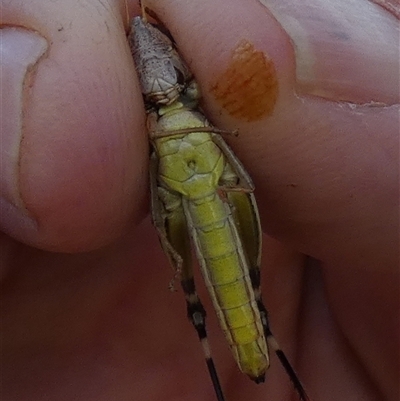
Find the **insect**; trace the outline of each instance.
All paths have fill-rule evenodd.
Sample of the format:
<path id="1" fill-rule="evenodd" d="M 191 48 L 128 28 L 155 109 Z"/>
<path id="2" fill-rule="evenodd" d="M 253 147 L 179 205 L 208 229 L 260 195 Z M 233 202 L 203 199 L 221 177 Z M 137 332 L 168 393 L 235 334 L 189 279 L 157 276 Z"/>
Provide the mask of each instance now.
<path id="1" fill-rule="evenodd" d="M 147 124 L 152 150 L 150 158 L 150 178 L 152 217 L 162 246 L 182 286 L 186 298 L 188 316 L 195 328 L 201 342 L 210 375 L 218 401 L 224 401 L 224 397 L 211 354 L 206 331 L 206 312 L 196 292 L 192 267 L 191 247 L 194 248 L 205 282 L 226 338 L 240 370 L 257 383 L 263 382 L 270 363 L 268 347 L 274 350 L 290 378 L 301 400 L 308 401 L 308 396 L 288 360 L 271 333 L 266 310 L 261 299 L 260 282 L 261 230 L 253 183 L 243 166 L 221 136 L 223 132 L 210 124 L 199 107 L 200 93 L 196 82 L 172 39 L 156 26 L 148 22 L 146 13 L 154 17 L 154 13 L 142 6 L 142 17 L 133 18 L 128 39 L 137 69 L 147 113 Z"/>

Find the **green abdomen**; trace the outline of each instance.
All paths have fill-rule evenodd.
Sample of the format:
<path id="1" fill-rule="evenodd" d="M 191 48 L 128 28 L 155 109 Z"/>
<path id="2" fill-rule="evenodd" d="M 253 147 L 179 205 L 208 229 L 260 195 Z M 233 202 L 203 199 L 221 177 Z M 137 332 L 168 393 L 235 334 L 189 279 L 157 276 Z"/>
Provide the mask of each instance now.
<path id="1" fill-rule="evenodd" d="M 253 378 L 257 378 L 263 375 L 269 364 L 266 345 L 259 313 L 248 273 L 247 261 L 242 246 L 228 203 L 222 200 L 215 191 L 213 194 L 199 200 L 185 202 L 190 220 L 192 235 L 204 278 L 226 337 L 241 370 Z"/>

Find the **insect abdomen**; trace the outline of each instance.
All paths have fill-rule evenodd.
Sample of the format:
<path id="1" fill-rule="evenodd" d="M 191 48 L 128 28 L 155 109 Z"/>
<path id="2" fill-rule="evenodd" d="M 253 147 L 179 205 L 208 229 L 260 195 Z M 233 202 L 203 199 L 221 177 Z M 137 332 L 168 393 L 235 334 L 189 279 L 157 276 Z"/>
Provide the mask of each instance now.
<path id="1" fill-rule="evenodd" d="M 186 206 L 190 215 L 193 237 L 204 277 L 223 330 L 239 366 L 242 371 L 256 381 L 262 381 L 269 364 L 267 349 L 259 313 L 254 296 L 248 273 L 247 263 L 236 227 L 228 204 L 215 193 L 203 199 L 195 201 L 188 201 Z"/>

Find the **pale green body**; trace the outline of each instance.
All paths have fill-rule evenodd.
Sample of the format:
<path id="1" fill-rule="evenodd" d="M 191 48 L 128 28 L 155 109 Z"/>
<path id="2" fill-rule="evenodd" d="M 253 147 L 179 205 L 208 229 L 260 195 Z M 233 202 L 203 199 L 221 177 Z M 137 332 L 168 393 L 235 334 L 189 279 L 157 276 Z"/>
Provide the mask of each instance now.
<path id="1" fill-rule="evenodd" d="M 238 161 L 219 135 L 208 131 L 198 133 L 198 127 L 210 127 L 203 114 L 186 108 L 180 102 L 175 102 L 173 106 L 162 108 L 159 112 L 160 118 L 150 116 L 150 135 L 156 155 L 154 159 L 157 165 L 156 195 L 153 195 L 153 216 L 156 222 L 161 220 L 166 226 L 162 235 L 170 243 L 164 244 L 164 249 L 171 254 L 171 248 L 177 252 L 185 264 L 190 256 L 184 248 L 189 246 L 186 234 L 181 234 L 180 230 L 187 230 L 194 245 L 204 278 L 226 337 L 241 370 L 253 378 L 261 377 L 269 366 L 267 347 L 259 312 L 249 277 L 249 263 L 259 263 L 260 237 L 258 216 L 252 192 L 251 181 Z M 180 130 L 195 128 L 195 132 L 179 134 Z M 253 242 L 247 249 L 243 242 L 246 238 Z M 177 265 L 178 256 L 170 255 L 173 264 Z M 247 188 L 239 188 L 240 175 Z M 239 208 L 244 209 L 241 224 L 237 216 L 242 212 Z M 251 227 L 242 227 L 246 223 Z"/>

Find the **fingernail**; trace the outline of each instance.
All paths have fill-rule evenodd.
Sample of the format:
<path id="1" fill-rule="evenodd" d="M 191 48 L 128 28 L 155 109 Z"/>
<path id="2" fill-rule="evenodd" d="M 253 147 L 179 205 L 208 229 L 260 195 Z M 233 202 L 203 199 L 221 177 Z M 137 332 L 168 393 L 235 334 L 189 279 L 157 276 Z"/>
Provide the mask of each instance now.
<path id="1" fill-rule="evenodd" d="M 1 175 L 0 182 L 1 204 L 7 204 L 23 211 L 24 207 L 20 197 L 19 184 L 19 171 L 20 145 L 23 132 L 23 125 L 24 103 L 27 102 L 32 88 L 37 64 L 48 48 L 47 40 L 32 31 L 20 28 L 9 27 L 0 30 L 0 79 L 1 87 L 0 110 L 1 152 L 0 165 Z"/>
<path id="2" fill-rule="evenodd" d="M 309 0 L 301 4 L 290 0 L 258 0 L 265 5 L 286 31 L 292 42 L 296 60 L 296 91 L 300 94 L 309 94 L 337 101 L 344 101 L 362 104 L 375 102 L 393 104 L 398 98 L 398 41 L 392 39 L 398 37 L 398 21 L 382 8 L 369 2 L 338 2 L 326 2 L 318 0 Z"/>

